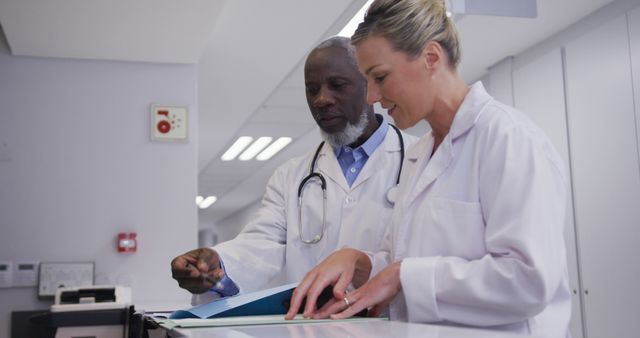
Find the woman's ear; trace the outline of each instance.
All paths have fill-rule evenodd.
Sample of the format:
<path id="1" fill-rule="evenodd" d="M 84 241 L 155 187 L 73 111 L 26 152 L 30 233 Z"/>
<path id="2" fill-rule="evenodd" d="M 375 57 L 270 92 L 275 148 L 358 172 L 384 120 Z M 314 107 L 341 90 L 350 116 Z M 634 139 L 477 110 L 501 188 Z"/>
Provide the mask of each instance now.
<path id="1" fill-rule="evenodd" d="M 439 43 L 434 41 L 429 41 L 424 47 L 422 51 L 422 57 L 425 63 L 426 69 L 433 69 L 441 63 L 443 59 L 444 55 L 444 51 Z"/>

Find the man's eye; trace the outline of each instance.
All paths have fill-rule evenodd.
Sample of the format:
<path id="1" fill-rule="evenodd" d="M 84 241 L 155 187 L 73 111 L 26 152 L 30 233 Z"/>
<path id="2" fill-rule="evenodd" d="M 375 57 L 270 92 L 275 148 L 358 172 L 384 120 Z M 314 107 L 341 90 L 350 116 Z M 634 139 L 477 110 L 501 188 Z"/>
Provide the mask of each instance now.
<path id="1" fill-rule="evenodd" d="M 332 84 L 331 82 L 331 87 L 335 89 L 339 89 L 341 88 L 346 84 L 343 82 L 333 82 Z"/>
<path id="2" fill-rule="evenodd" d="M 374 77 L 374 81 L 377 83 L 382 83 L 384 80 L 386 76 L 387 75 L 380 75 L 382 76 L 378 76 Z"/>
<path id="3" fill-rule="evenodd" d="M 318 89 L 318 87 L 316 86 L 306 86 L 305 88 L 307 93 L 312 94 L 317 93 Z"/>

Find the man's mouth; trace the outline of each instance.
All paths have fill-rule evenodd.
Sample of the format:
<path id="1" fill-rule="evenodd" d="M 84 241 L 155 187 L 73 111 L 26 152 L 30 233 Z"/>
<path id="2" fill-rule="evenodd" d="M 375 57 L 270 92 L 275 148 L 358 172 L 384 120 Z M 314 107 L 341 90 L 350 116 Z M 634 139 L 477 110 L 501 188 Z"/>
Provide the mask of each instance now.
<path id="1" fill-rule="evenodd" d="M 342 118 L 344 117 L 340 114 L 339 114 L 327 112 L 325 113 L 321 113 L 317 115 L 317 120 L 321 122 L 331 122 Z"/>
<path id="2" fill-rule="evenodd" d="M 317 116 L 317 122 L 320 126 L 326 130 L 332 130 L 337 127 L 343 125 L 345 117 L 343 115 L 335 114 L 321 114 Z"/>
<path id="3" fill-rule="evenodd" d="M 324 116 L 320 118 L 320 120 L 326 122 L 330 122 L 338 119 L 340 117 L 338 116 Z"/>

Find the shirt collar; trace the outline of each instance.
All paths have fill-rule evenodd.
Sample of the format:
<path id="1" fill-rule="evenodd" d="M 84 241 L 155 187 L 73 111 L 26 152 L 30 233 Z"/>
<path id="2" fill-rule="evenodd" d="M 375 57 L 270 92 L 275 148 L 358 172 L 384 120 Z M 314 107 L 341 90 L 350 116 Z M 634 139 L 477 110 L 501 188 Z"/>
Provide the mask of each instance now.
<path id="1" fill-rule="evenodd" d="M 380 125 L 368 139 L 362 144 L 358 147 L 353 150 L 356 151 L 361 149 L 370 157 L 378 146 L 382 143 L 387 133 L 389 127 L 382 116 L 383 115 L 375 114 L 376 119 Z M 344 152 L 346 148 L 350 148 L 346 145 L 336 147 L 332 147 L 336 156 L 339 157 Z"/>
<path id="2" fill-rule="evenodd" d="M 469 130 L 476 122 L 487 103 L 491 101 L 492 97 L 487 93 L 482 83 L 479 81 L 472 85 L 456 113 L 449 132 L 451 141 L 455 139 Z"/>

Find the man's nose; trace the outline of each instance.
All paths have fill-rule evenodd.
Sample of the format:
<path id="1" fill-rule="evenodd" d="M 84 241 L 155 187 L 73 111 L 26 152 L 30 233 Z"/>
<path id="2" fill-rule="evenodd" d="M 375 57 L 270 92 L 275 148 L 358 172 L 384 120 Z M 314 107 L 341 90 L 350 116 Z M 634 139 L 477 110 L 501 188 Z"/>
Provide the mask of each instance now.
<path id="1" fill-rule="evenodd" d="M 314 105 L 320 107 L 335 103 L 334 102 L 334 97 L 330 90 L 325 86 L 321 86 L 317 95 L 314 101 Z"/>
<path id="2" fill-rule="evenodd" d="M 381 96 L 377 86 L 370 83 L 372 82 L 368 81 L 367 82 L 367 103 L 371 105 L 381 100 Z"/>

